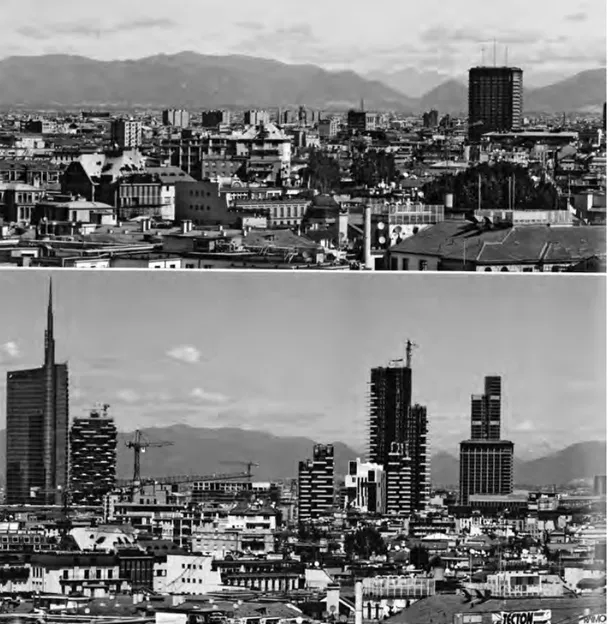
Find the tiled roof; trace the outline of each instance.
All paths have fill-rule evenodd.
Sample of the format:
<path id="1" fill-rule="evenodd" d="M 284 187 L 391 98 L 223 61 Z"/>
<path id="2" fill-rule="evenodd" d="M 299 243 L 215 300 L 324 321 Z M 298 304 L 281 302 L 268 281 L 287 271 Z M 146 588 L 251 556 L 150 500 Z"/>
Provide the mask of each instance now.
<path id="1" fill-rule="evenodd" d="M 557 262 L 573 262 L 596 255 L 605 255 L 606 245 L 606 232 L 604 227 L 584 226 L 519 226 L 503 229 L 481 229 L 476 225 L 469 222 L 458 222 L 446 221 L 425 229 L 395 246 L 390 252 L 430 255 L 452 260 L 463 260 L 484 264 L 536 263 L 542 261 L 550 263 Z"/>
<path id="2" fill-rule="evenodd" d="M 290 230 L 252 230 L 244 237 L 243 244 L 247 246 L 293 247 L 315 249 L 319 248 L 317 244 L 306 238 L 299 236 Z"/>
<path id="3" fill-rule="evenodd" d="M 415 622 L 430 624 L 453 624 L 455 615 L 461 613 L 488 613 L 524 611 L 551 610 L 553 622 L 572 622 L 584 614 L 585 609 L 590 609 L 592 613 L 606 613 L 606 601 L 605 596 L 588 596 L 552 598 L 518 598 L 502 600 L 498 599 L 493 599 L 477 604 L 465 599 L 462 595 L 452 594 L 438 594 L 419 601 L 386 621 L 387 624 L 399 624 Z"/>

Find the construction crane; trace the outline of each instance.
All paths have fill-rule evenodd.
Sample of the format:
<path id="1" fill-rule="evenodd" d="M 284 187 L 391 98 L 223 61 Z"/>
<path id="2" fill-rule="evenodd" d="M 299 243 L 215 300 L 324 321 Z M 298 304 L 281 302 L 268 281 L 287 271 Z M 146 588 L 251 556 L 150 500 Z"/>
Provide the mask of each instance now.
<path id="1" fill-rule="evenodd" d="M 409 339 L 406 343 L 406 367 L 411 369 L 413 350 L 418 348 L 419 346 L 418 345 L 414 343 Z"/>
<path id="2" fill-rule="evenodd" d="M 140 430 L 136 430 L 134 434 L 133 440 L 126 441 L 126 448 L 133 449 L 134 455 L 133 477 L 132 482 L 134 486 L 139 483 L 141 474 L 140 467 L 140 455 L 148 448 L 158 448 L 173 445 L 173 442 L 165 441 L 149 441 Z"/>
<path id="3" fill-rule="evenodd" d="M 248 479 L 252 479 L 252 468 L 261 466 L 259 463 L 251 461 L 233 461 L 227 460 L 219 462 L 225 465 L 238 465 L 246 467 L 247 470 L 246 474 Z"/>

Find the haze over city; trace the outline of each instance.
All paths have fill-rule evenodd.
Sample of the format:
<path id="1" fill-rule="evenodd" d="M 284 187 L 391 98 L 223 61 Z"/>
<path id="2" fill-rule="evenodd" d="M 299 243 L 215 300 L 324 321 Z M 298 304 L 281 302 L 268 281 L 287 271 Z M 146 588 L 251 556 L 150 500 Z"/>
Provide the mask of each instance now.
<path id="1" fill-rule="evenodd" d="M 204 427 L 238 427 L 284 435 L 307 436 L 324 442 L 342 441 L 361 449 L 366 438 L 366 394 L 369 369 L 404 355 L 404 341 L 411 337 L 419 346 L 414 355 L 414 400 L 428 405 L 432 448 L 455 452 L 459 440 L 469 435 L 469 396 L 480 392 L 484 375 L 501 374 L 504 380 L 503 432 L 515 442 L 517 456 L 530 457 L 577 442 L 605 437 L 604 283 L 596 278 L 538 279 L 533 290 L 532 279 L 414 276 L 408 282 L 389 275 L 365 276 L 241 274 L 206 274 L 204 279 L 181 273 L 148 273 L 84 274 L 70 272 L 54 276 L 57 353 L 59 361 L 70 361 L 72 415 L 78 415 L 98 402 L 110 402 L 119 427 L 124 430 L 181 423 Z M 4 322 L 0 328 L 0 366 L 3 376 L 7 370 L 41 364 L 48 272 L 1 274 Z M 4 423 L 5 397 L 0 395 L 1 427 Z"/>
<path id="2" fill-rule="evenodd" d="M 360 10 L 347 0 L 299 2 L 271 0 L 262 12 L 259 5 L 240 0 L 225 5 L 205 0 L 181 0 L 179 6 L 151 0 L 107 1 L 101 13 L 97 5 L 66 0 L 44 3 L 34 0 L 5 0 L 0 7 L 0 20 L 11 25 L 0 45 L 0 58 L 13 55 L 66 54 L 82 55 L 102 60 L 136 58 L 163 53 L 170 54 L 186 50 L 208 54 L 236 54 L 272 58 L 290 63 L 313 63 L 328 69 L 350 69 L 363 73 L 378 71 L 390 72 L 412 67 L 420 71 L 438 71 L 448 75 L 465 76 L 466 68 L 481 61 L 481 46 L 487 46 L 487 63 L 491 63 L 494 38 L 498 43 L 498 63 L 504 62 L 506 45 L 510 48 L 509 62 L 525 68 L 528 86 L 537 86 L 588 69 L 606 65 L 605 3 L 600 0 L 582 0 L 576 3 L 560 0 L 551 4 L 546 0 L 512 0 L 508 3 L 492 3 L 476 0 L 457 2 L 435 0 L 425 3 L 399 3 L 394 0 L 382 0 L 375 4 L 374 11 Z"/>

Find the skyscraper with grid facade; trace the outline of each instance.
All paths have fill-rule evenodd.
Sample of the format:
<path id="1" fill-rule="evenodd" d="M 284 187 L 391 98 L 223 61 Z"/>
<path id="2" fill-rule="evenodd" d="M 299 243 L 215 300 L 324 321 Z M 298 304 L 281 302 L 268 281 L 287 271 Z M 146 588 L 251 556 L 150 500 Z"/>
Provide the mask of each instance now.
<path id="1" fill-rule="evenodd" d="M 459 501 L 461 505 L 468 505 L 470 495 L 500 495 L 511 494 L 513 487 L 513 457 L 514 447 L 513 442 L 501 439 L 501 409 L 502 387 L 501 378 L 497 376 L 485 377 L 485 394 L 471 396 L 471 439 L 460 443 L 460 494 Z"/>

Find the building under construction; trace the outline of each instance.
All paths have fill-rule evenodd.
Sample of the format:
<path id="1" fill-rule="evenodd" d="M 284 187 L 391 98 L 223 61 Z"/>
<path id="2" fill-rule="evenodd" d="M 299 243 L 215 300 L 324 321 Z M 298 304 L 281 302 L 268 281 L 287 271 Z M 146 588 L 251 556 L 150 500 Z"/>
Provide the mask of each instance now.
<path id="1" fill-rule="evenodd" d="M 388 496 L 398 496 L 398 492 L 394 491 L 398 483 L 409 484 L 408 490 L 400 492 L 400 496 L 410 499 L 408 507 L 403 503 L 390 505 L 394 514 L 399 512 L 404 515 L 414 512 L 423 511 L 427 506 L 430 490 L 427 409 L 419 405 L 412 405 L 412 356 L 416 345 L 409 340 L 406 345 L 406 355 L 405 359 L 391 361 L 387 367 L 378 367 L 371 370 L 369 398 L 369 461 L 383 466 L 387 474 L 390 467 L 393 475 L 392 489 L 388 484 L 387 490 Z M 406 460 L 411 474 L 408 478 L 404 473 L 404 464 Z M 401 452 L 409 460 L 399 457 Z M 399 472 L 402 476 L 396 481 Z"/>

